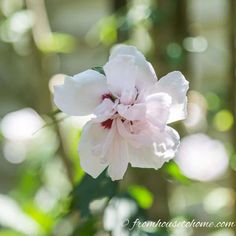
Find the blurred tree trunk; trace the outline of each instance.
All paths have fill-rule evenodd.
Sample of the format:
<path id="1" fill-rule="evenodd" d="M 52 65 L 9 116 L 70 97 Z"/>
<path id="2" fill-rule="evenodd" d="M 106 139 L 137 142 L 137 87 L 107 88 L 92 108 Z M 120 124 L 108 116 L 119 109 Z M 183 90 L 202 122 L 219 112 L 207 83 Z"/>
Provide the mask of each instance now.
<path id="1" fill-rule="evenodd" d="M 176 41 L 180 46 L 182 48 L 183 41 L 189 34 L 187 28 L 187 1 L 185 0 L 181 0 L 183 1 L 177 1 L 176 9 L 175 14 L 175 22 L 174 26 L 175 36 L 174 36 Z M 188 68 L 187 53 L 183 48 L 182 52 L 183 54 L 181 62 L 181 68 L 178 68 L 179 71 L 180 69 L 182 73 L 186 76 L 187 72 L 188 74 Z"/>
<path id="2" fill-rule="evenodd" d="M 114 0 L 113 6 L 114 4 L 114 10 L 115 12 L 121 10 L 119 9 L 127 8 L 127 0 Z"/>
<path id="3" fill-rule="evenodd" d="M 113 0 L 113 10 L 115 14 L 120 15 L 126 15 L 127 11 L 127 0 Z M 118 32 L 117 39 L 118 43 L 121 43 L 125 41 L 129 38 L 129 33 L 127 29 L 121 24 L 118 28 Z"/>
<path id="4" fill-rule="evenodd" d="M 45 8 L 44 1 L 42 0 L 34 1 L 30 0 L 26 0 L 26 4 L 27 8 L 31 10 L 34 14 L 34 25 L 32 28 L 32 38 L 33 38 L 31 42 L 33 58 L 34 58 L 36 67 L 35 70 L 37 71 L 37 75 L 34 75 L 34 77 L 37 77 L 37 85 L 35 88 L 35 93 L 39 95 L 37 100 L 38 104 L 37 110 L 42 114 L 48 113 L 50 112 L 52 108 L 50 102 L 51 98 L 50 93 L 48 87 L 49 78 L 45 75 L 45 70 L 42 65 L 43 64 L 42 59 L 41 53 L 36 46 L 45 35 L 46 34 L 50 34 L 50 27 L 48 21 L 47 14 Z"/>
<path id="5" fill-rule="evenodd" d="M 230 27 L 230 49 L 229 47 L 231 54 L 231 79 L 229 87 L 230 95 L 230 99 L 229 97 L 231 111 L 234 117 L 235 120 L 236 118 L 236 28 L 235 30 L 236 24 L 236 2 L 235 0 L 231 0 L 230 5 L 230 15 L 229 19 Z M 236 151 L 236 122 L 234 122 L 231 134 L 232 140 L 232 144 L 234 147 L 234 154 Z M 234 190 L 235 195 L 236 197 L 236 172 L 233 170 L 231 170 L 231 176 L 232 186 Z M 236 198 L 235 196 L 233 219 L 235 223 L 236 221 Z M 235 234 L 236 236 L 236 232 L 235 230 Z M 235 158 L 235 157 L 236 156 L 232 157 Z"/>

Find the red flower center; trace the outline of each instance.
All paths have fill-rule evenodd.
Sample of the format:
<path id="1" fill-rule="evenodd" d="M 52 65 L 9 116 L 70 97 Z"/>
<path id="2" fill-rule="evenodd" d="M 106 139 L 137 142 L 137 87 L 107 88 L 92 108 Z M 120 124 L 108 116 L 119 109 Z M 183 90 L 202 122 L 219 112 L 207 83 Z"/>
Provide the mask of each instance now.
<path id="1" fill-rule="evenodd" d="M 104 127 L 106 129 L 110 129 L 112 125 L 113 120 L 112 119 L 108 119 L 108 120 L 101 122 L 102 127 Z"/>
<path id="2" fill-rule="evenodd" d="M 102 100 L 107 99 L 113 100 L 112 99 L 112 95 L 108 93 L 109 94 L 103 94 L 102 96 Z"/>

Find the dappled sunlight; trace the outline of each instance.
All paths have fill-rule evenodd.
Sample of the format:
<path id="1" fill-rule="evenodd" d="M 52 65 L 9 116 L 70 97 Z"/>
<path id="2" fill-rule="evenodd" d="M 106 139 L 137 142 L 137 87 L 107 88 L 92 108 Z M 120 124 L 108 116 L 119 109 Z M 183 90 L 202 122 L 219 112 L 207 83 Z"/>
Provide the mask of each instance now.
<path id="1" fill-rule="evenodd" d="M 183 121 L 184 126 L 186 127 L 189 132 L 197 131 L 202 130 L 206 130 L 207 126 L 207 121 L 206 117 L 207 113 L 207 105 L 206 100 L 203 95 L 202 96 L 199 92 L 191 90 L 188 94 L 188 104 L 187 111 L 188 109 L 188 114 L 187 118 Z"/>
<path id="2" fill-rule="evenodd" d="M 26 108 L 21 110 L 10 113 L 7 114 L 1 121 L 1 129 L 4 136 L 5 137 L 9 140 L 17 140 L 21 141 L 34 138 L 34 133 L 44 125 L 44 123 L 40 116 L 32 109 L 30 108 Z"/>
<path id="3" fill-rule="evenodd" d="M 39 225 L 33 219 L 28 216 L 21 210 L 16 201 L 15 201 L 9 197 L 2 195 L 0 195 L 0 210 L 1 208 L 0 215 L 0 224 L 6 227 L 9 227 L 14 229 L 20 232 L 30 236 L 33 235 L 37 235 L 41 230 Z"/>
<path id="4" fill-rule="evenodd" d="M 181 143 L 175 160 L 184 174 L 188 177 L 195 180 L 206 181 L 211 181 L 216 179 L 222 176 L 226 172 L 229 162 L 229 158 L 226 151 L 224 145 L 220 141 L 211 139 L 211 138 L 204 134 L 193 134 L 195 135 L 190 135 L 183 138 Z"/>

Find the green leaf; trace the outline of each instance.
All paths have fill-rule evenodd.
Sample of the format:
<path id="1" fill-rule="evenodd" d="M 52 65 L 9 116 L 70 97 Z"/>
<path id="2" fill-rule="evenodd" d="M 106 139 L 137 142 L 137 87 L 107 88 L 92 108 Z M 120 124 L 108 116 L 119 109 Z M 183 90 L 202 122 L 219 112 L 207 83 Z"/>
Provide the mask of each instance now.
<path id="1" fill-rule="evenodd" d="M 18 232 L 11 230 L 6 230 L 8 229 L 4 230 L 1 230 L 0 232 L 0 236 L 23 236 L 25 235 Z"/>
<path id="2" fill-rule="evenodd" d="M 72 236 L 85 235 L 95 235 L 98 230 L 97 219 L 93 217 L 89 218 L 88 220 L 82 221 L 79 225 L 75 230 L 72 235 Z"/>
<path id="3" fill-rule="evenodd" d="M 117 41 L 117 19 L 113 16 L 109 17 L 107 17 L 103 19 L 100 25 L 100 27 L 99 38 L 102 43 L 108 46 L 109 46 L 113 44 Z"/>
<path id="4" fill-rule="evenodd" d="M 128 193 L 136 200 L 140 207 L 146 209 L 150 208 L 153 202 L 153 194 L 146 188 L 142 186 L 135 185 L 128 187 Z"/>
<path id="5" fill-rule="evenodd" d="M 48 37 L 44 37 L 38 44 L 39 49 L 44 52 L 47 53 L 67 53 L 72 52 L 76 45 L 76 41 L 74 37 L 70 35 L 62 33 L 51 33 Z"/>
<path id="6" fill-rule="evenodd" d="M 103 67 L 99 66 L 95 66 L 97 67 L 92 67 L 92 70 L 94 70 L 104 75 L 105 75 L 105 73 L 103 69 Z"/>
<path id="7" fill-rule="evenodd" d="M 184 184 L 188 184 L 190 181 L 186 176 L 181 173 L 181 171 L 178 166 L 175 162 L 171 161 L 172 162 L 166 163 L 165 168 L 166 173 L 176 180 Z"/>
<path id="8" fill-rule="evenodd" d="M 72 201 L 71 208 L 79 210 L 81 217 L 87 217 L 91 215 L 90 208 L 89 210 L 89 205 L 93 200 L 100 199 L 106 197 L 110 199 L 116 194 L 118 186 L 118 182 L 114 182 L 106 175 L 106 171 L 104 171 L 98 178 L 94 179 L 90 176 L 86 174 L 80 182 L 79 185 L 75 186 L 75 187 L 72 193 Z"/>
<path id="9" fill-rule="evenodd" d="M 57 109 L 53 111 L 47 113 L 47 115 L 51 117 L 56 115 L 62 112 L 60 111 L 62 110 Z"/>

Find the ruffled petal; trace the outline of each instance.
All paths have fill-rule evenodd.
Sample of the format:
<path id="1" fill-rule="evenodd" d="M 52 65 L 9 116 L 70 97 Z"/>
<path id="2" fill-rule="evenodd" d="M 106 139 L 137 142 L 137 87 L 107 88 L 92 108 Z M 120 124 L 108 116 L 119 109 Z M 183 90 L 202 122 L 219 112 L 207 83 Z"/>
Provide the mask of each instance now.
<path id="1" fill-rule="evenodd" d="M 118 56 L 106 63 L 104 67 L 104 71 L 106 75 L 108 85 L 110 90 L 112 94 L 120 98 L 121 99 L 121 103 L 125 104 L 129 104 L 134 100 L 136 95 L 135 82 L 137 75 L 137 67 L 135 64 L 134 57 L 132 56 L 125 55 L 121 55 L 119 56 Z"/>
<path id="2" fill-rule="evenodd" d="M 130 122 L 124 121 L 126 122 L 122 122 L 119 118 L 117 121 L 117 129 L 122 138 L 124 139 L 133 145 L 133 146 L 138 147 L 149 146 L 153 143 L 153 139 L 151 135 L 150 134 L 150 129 L 149 131 L 150 126 L 146 123 L 148 122 L 136 121 L 131 125 Z"/>
<path id="3" fill-rule="evenodd" d="M 104 99 L 102 103 L 98 105 L 94 111 L 94 115 L 96 115 L 96 118 L 92 119 L 97 122 L 101 122 L 105 121 L 110 118 L 110 117 L 116 113 L 116 109 L 117 103 L 118 101 L 114 103 L 114 102 L 109 99 Z"/>
<path id="4" fill-rule="evenodd" d="M 80 140 L 78 150 L 80 158 L 80 164 L 83 170 L 90 175 L 95 178 L 106 168 L 108 164 L 104 159 L 105 155 L 107 154 L 107 150 L 110 144 L 111 143 L 107 143 L 113 139 L 107 139 L 108 135 L 109 137 L 110 131 L 106 129 L 103 129 L 100 123 L 95 123 L 90 121 L 84 126 Z"/>
<path id="5" fill-rule="evenodd" d="M 83 72 L 76 75 L 72 77 L 67 77 L 63 85 L 55 86 L 54 101 L 58 108 L 64 112 L 70 115 L 87 115 L 91 114 L 96 106 L 101 103 L 102 95 L 108 93 L 105 76 L 93 70 L 87 70 Z"/>
<path id="6" fill-rule="evenodd" d="M 111 142 L 109 150 L 106 159 L 109 160 L 108 174 L 111 178 L 113 181 L 122 179 L 127 169 L 128 165 L 128 161 L 129 161 L 128 157 L 127 142 L 121 137 L 117 131 L 116 125 L 114 121 L 114 123 L 112 128 L 114 133 L 113 141 Z"/>
<path id="7" fill-rule="evenodd" d="M 112 48 L 110 58 L 109 56 L 109 60 L 111 60 L 120 55 L 129 55 L 134 57 L 135 59 L 135 63 L 141 70 L 144 77 L 140 76 L 137 79 L 136 83 L 137 87 L 141 87 L 139 88 L 153 86 L 157 80 L 157 77 L 154 70 L 152 66 L 146 59 L 144 56 L 136 47 L 132 46 L 125 45 L 119 44 L 121 45 L 116 45 L 116 46 Z"/>
<path id="8" fill-rule="evenodd" d="M 130 162 L 132 167 L 145 168 L 152 168 L 157 169 L 161 168 L 165 161 L 166 160 L 162 157 L 155 154 L 155 149 L 153 145 L 151 145 L 148 147 L 136 148 L 131 145 L 130 144 L 128 148 L 129 152 L 129 162 Z"/>
<path id="9" fill-rule="evenodd" d="M 157 77 L 156 76 L 153 68 L 149 62 L 148 63 L 142 53 L 138 51 L 134 46 L 127 46 L 121 45 L 114 48 L 111 53 L 108 63 L 104 66 L 104 70 L 107 77 L 109 86 L 110 86 L 111 92 L 115 94 L 122 99 L 122 103 L 126 104 L 130 104 L 130 102 L 136 98 L 137 92 L 139 93 L 143 90 L 147 89 L 154 86 L 157 81 Z"/>
<path id="10" fill-rule="evenodd" d="M 167 162 L 174 157 L 177 151 L 179 144 L 179 136 L 177 132 L 173 129 L 169 127 L 167 127 L 165 131 L 166 132 L 159 133 L 159 137 L 154 138 L 156 139 L 154 143 L 148 147 L 142 147 L 138 148 L 134 147 L 131 145 L 129 145 L 129 163 L 130 161 L 132 167 L 148 168 L 152 168 L 157 169 L 161 168 L 164 163 Z"/>
<path id="11" fill-rule="evenodd" d="M 174 129 L 168 126 L 166 126 L 165 130 L 159 131 L 157 129 L 153 128 L 153 137 L 155 149 L 156 156 L 157 155 L 162 157 L 166 160 L 164 161 L 168 161 L 174 157 L 178 149 L 180 142 L 180 138 L 178 132 Z"/>
<path id="12" fill-rule="evenodd" d="M 171 98 L 168 94 L 164 93 L 156 93 L 150 95 L 145 98 L 146 102 L 146 109 L 147 107 L 146 113 L 146 117 L 153 125 L 157 126 L 162 129 L 163 128 L 164 128 L 168 119 L 169 115 L 169 111 L 171 103 Z"/>
<path id="13" fill-rule="evenodd" d="M 135 120 L 141 120 L 145 119 L 146 109 L 146 104 L 142 103 L 138 103 L 140 104 L 128 105 L 119 104 L 117 107 L 117 110 L 119 114 L 123 117 L 128 120 L 134 121 Z"/>
<path id="14" fill-rule="evenodd" d="M 169 73 L 158 81 L 153 91 L 154 92 L 162 92 L 166 93 L 170 95 L 172 99 L 172 103 L 170 109 L 170 114 L 168 119 L 168 123 L 184 119 L 186 118 L 187 100 L 186 94 L 189 87 L 189 83 L 185 78 L 181 72 L 175 71 L 170 73 Z"/>

